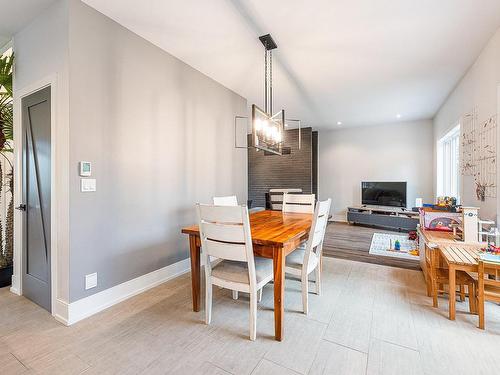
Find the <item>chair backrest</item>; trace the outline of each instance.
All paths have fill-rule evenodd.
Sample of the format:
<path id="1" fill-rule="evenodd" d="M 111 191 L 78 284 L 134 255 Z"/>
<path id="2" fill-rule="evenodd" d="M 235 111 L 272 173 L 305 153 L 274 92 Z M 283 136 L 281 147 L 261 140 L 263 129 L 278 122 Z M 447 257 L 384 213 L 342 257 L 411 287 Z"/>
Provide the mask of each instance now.
<path id="1" fill-rule="evenodd" d="M 274 210 L 282 210 L 283 196 L 286 193 L 302 193 L 302 189 L 298 188 L 274 188 L 269 190 L 268 196 L 269 202 L 266 202 L 269 209 Z"/>
<path id="2" fill-rule="evenodd" d="M 484 293 L 485 299 L 490 299 L 495 301 L 500 302 L 500 264 L 496 263 L 479 260 L 478 275 L 478 284 L 480 293 Z M 493 297 L 495 298 L 488 298 Z"/>
<path id="3" fill-rule="evenodd" d="M 211 273 L 210 256 L 225 260 L 247 262 L 248 266 L 250 283 L 256 283 L 255 265 L 249 220 L 248 210 L 246 206 L 221 206 L 197 204 L 198 218 L 203 257 L 205 257 L 205 272 Z"/>
<path id="4" fill-rule="evenodd" d="M 283 204 L 282 211 L 286 213 L 287 212 L 304 213 L 314 213 L 315 207 L 315 194 L 293 194 L 285 193 L 283 196 Z"/>
<path id="5" fill-rule="evenodd" d="M 213 197 L 213 204 L 219 206 L 237 206 L 238 204 L 237 197 L 233 195 L 234 196 L 229 196 Z"/>
<path id="6" fill-rule="evenodd" d="M 306 246 L 306 253 L 304 259 L 303 265 L 306 270 L 311 252 L 315 252 L 317 256 L 321 256 L 322 247 L 328 221 L 331 204 L 331 199 L 324 201 L 318 201 L 316 205 L 314 212 L 313 220 L 309 234 L 308 240 Z"/>

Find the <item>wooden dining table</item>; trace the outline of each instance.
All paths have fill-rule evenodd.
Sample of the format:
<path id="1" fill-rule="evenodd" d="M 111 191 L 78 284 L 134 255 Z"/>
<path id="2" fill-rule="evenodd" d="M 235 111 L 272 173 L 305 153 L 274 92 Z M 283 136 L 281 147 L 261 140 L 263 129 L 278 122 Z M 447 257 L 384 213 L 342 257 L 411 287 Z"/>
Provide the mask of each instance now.
<path id="1" fill-rule="evenodd" d="M 280 211 L 265 210 L 249 214 L 254 254 L 260 257 L 268 258 L 273 260 L 274 282 L 274 308 L 275 330 L 275 340 L 282 341 L 284 337 L 284 295 L 285 273 L 285 258 L 303 242 L 307 240 L 312 222 L 313 215 L 301 213 L 284 213 Z M 193 311 L 200 311 L 201 283 L 201 276 L 200 251 L 201 245 L 199 229 L 197 225 L 182 228 L 182 233 L 189 235 L 191 267 L 192 295 Z"/>

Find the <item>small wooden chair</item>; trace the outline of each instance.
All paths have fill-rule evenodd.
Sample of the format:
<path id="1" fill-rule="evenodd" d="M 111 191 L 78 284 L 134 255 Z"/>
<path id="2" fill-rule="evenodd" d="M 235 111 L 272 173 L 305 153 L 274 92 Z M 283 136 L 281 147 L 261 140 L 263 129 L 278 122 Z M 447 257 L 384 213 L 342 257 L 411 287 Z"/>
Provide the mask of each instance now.
<path id="1" fill-rule="evenodd" d="M 477 312 L 476 299 L 474 296 L 476 295 L 476 282 L 467 272 L 461 271 L 456 271 L 456 286 L 459 287 L 459 291 L 460 301 L 465 301 L 465 297 L 469 296 L 469 309 L 471 313 Z M 431 271 L 431 278 L 432 288 L 431 286 L 433 301 L 433 306 L 437 308 L 438 306 L 438 295 L 440 292 L 444 292 L 444 285 L 449 285 L 449 273 L 448 269 L 439 267 Z M 456 298 L 456 290 L 454 294 L 449 290 L 449 298 Z M 467 294 L 465 291 L 465 286 L 467 286 Z"/>
<path id="2" fill-rule="evenodd" d="M 478 274 L 478 290 L 477 288 L 478 300 L 479 328 L 484 330 L 485 326 L 484 305 L 485 300 L 496 302 L 500 302 L 500 280 L 499 276 L 500 272 L 500 264 L 488 262 L 479 259 Z M 489 278 L 490 275 L 494 278 Z"/>

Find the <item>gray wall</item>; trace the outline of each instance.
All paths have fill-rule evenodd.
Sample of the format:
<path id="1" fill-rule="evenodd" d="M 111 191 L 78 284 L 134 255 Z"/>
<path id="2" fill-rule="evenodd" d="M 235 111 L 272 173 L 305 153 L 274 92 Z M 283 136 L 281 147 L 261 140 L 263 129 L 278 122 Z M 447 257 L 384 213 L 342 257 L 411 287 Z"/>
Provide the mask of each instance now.
<path id="1" fill-rule="evenodd" d="M 285 147 L 291 147 L 291 155 L 265 155 L 263 151 L 258 151 L 253 148 L 248 148 L 248 195 L 253 207 L 265 207 L 265 194 L 272 188 L 302 188 L 304 193 L 312 193 L 313 172 L 312 167 L 312 128 L 302 128 L 301 150 L 298 147 L 299 134 L 297 129 L 285 131 L 284 140 Z"/>
<path id="2" fill-rule="evenodd" d="M 55 79 L 56 83 L 52 89 L 55 96 L 55 111 L 54 116 L 56 128 L 53 135 L 57 140 L 57 147 L 56 172 L 56 187 L 52 190 L 57 192 L 57 204 L 53 202 L 57 215 L 57 220 L 52 221 L 52 226 L 57 229 L 56 238 L 51 244 L 53 253 L 57 245 L 57 264 L 58 276 L 55 294 L 57 299 L 65 302 L 69 302 L 69 226 L 68 207 L 69 203 L 68 178 L 69 105 L 69 47 L 68 42 L 69 16 L 69 1 L 56 1 L 38 16 L 28 25 L 14 36 L 14 48 L 16 56 L 14 84 L 15 97 L 22 91 L 37 89 L 41 81 L 47 78 Z M 20 239 L 20 233 L 22 216 L 21 212 L 15 211 L 15 238 Z M 20 184 L 16 189 L 16 202 L 22 202 Z M 15 181 L 21 181 L 20 174 L 21 168 L 17 167 L 15 171 Z M 15 102 L 14 110 L 16 121 L 19 117 L 18 102 Z M 19 146 L 20 135 L 15 133 L 14 138 Z M 20 272 L 20 267 L 16 267 L 16 272 Z M 21 275 L 16 275 L 17 280 Z"/>
<path id="3" fill-rule="evenodd" d="M 189 257 L 187 237 L 180 234 L 181 227 L 195 222 L 194 203 L 209 202 L 213 195 L 234 194 L 244 203 L 247 198 L 247 156 L 245 150 L 234 149 L 233 117 L 246 114 L 246 100 L 172 56 L 151 44 L 79 1 L 71 1 L 69 30 L 70 64 L 70 300 L 74 301 Z M 97 193 L 80 193 L 77 169 L 79 160 L 92 161 L 93 175 L 97 180 Z M 84 275 L 98 271 L 98 288 L 84 291 Z"/>

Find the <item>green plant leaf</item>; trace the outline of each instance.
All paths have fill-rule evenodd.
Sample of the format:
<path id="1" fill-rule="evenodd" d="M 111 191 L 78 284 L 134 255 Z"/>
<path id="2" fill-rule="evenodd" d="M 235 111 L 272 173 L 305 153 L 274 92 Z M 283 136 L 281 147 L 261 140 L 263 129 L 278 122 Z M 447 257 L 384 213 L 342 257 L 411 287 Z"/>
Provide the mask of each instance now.
<path id="1" fill-rule="evenodd" d="M 12 70 L 14 62 L 14 56 L 13 54 L 10 56 L 5 56 L 0 58 L 0 92 L 2 88 L 12 99 L 13 95 L 13 89 Z"/>

